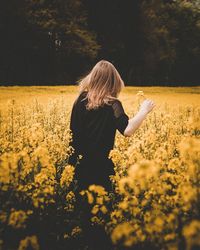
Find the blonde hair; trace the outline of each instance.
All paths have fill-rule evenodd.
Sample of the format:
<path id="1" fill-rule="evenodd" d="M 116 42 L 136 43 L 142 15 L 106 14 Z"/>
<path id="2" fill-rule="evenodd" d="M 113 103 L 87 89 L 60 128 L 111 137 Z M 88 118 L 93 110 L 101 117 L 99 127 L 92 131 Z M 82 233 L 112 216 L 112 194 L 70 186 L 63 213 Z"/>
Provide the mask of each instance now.
<path id="1" fill-rule="evenodd" d="M 87 95 L 84 99 L 88 98 L 88 102 L 86 106 L 87 109 L 95 109 L 105 104 L 109 105 L 111 100 L 117 99 L 117 97 L 123 87 L 125 86 L 123 81 L 120 75 L 116 69 L 113 64 L 105 60 L 100 60 L 85 77 L 81 78 L 77 81 L 80 89 L 80 94 L 85 91 L 87 91 Z"/>

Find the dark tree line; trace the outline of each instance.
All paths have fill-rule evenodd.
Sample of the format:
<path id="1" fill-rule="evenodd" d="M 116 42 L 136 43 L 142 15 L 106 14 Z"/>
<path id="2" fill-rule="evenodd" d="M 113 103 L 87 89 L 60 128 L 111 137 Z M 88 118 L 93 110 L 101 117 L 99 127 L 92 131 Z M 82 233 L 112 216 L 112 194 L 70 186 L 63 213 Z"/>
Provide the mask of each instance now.
<path id="1" fill-rule="evenodd" d="M 73 84 L 81 76 L 88 72 L 99 59 L 111 60 L 120 72 L 127 85 L 199 85 L 200 45 L 200 0 L 194 0 L 105 0 L 7 0 L 0 3 L 0 32 L 1 36 L 0 43 L 0 84 L 35 84 Z"/>

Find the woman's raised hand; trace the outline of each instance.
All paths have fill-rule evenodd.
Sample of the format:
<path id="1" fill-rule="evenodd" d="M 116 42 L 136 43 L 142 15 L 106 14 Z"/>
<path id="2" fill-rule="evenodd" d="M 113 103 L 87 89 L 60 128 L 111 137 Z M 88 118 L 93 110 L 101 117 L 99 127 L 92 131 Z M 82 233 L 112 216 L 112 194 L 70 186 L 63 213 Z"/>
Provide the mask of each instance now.
<path id="1" fill-rule="evenodd" d="M 148 114 L 148 113 L 152 111 L 152 110 L 155 106 L 155 104 L 152 100 L 148 99 L 145 99 L 140 106 L 140 110 L 139 111 L 143 112 Z"/>

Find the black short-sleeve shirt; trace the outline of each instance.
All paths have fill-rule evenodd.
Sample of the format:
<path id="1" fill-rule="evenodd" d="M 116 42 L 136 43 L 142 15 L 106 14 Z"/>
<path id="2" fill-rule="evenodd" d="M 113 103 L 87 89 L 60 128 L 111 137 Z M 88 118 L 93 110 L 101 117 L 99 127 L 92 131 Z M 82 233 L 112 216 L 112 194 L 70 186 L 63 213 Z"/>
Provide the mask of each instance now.
<path id="1" fill-rule="evenodd" d="M 78 154 L 95 157 L 107 157 L 111 149 L 113 149 L 116 130 L 118 130 L 123 136 L 123 133 L 128 124 L 129 117 L 125 112 L 122 104 L 119 99 L 114 100 L 111 105 L 106 104 L 102 107 L 92 110 L 86 110 L 87 98 L 87 92 L 83 91 L 78 97 L 73 104 L 70 121 L 70 128 L 72 132 L 72 139 L 71 146 L 75 149 L 75 153 L 69 158 L 69 163 L 73 164 Z"/>

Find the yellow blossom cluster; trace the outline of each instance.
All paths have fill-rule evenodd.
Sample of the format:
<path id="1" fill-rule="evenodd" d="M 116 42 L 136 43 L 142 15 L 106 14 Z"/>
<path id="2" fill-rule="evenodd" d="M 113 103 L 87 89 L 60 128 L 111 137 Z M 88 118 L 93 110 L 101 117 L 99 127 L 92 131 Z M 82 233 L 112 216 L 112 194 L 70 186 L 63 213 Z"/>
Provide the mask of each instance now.
<path id="1" fill-rule="evenodd" d="M 70 165 L 66 165 L 68 166 L 65 166 L 63 171 L 62 174 L 60 181 L 60 184 L 62 188 L 67 187 L 65 188 L 69 188 L 69 187 L 73 180 L 74 174 L 74 166 Z"/>
<path id="2" fill-rule="evenodd" d="M 8 221 L 8 225 L 14 228 L 22 228 L 26 227 L 26 223 L 25 225 L 27 219 L 30 214 L 32 214 L 32 211 L 31 210 L 25 211 L 21 210 L 17 210 L 11 209 L 10 215 Z"/>
<path id="3" fill-rule="evenodd" d="M 40 249 L 37 237 L 34 235 L 30 236 L 28 236 L 25 238 L 21 240 L 19 245 L 18 250 L 25 250 L 29 249 L 38 250 Z"/>
<path id="4" fill-rule="evenodd" d="M 147 96 L 155 101 L 157 106 L 148 116 L 139 129 L 130 137 L 124 137 L 117 131 L 115 145 L 109 156 L 115 166 L 115 175 L 110 178 L 113 183 L 113 191 L 109 193 L 101 186 L 93 185 L 80 193 L 86 198 L 91 209 L 91 224 L 103 224 L 113 243 L 113 249 L 120 249 L 124 247 L 143 248 L 149 244 L 158 249 L 180 250 L 184 241 L 184 250 L 191 250 L 195 247 L 199 247 L 200 217 L 199 212 L 200 194 L 200 117 L 199 88 L 148 88 L 144 91 L 137 88 L 126 87 L 120 98 L 127 114 L 131 117 L 137 112 L 140 104 Z M 68 164 L 68 158 L 74 149 L 68 145 L 73 136 L 69 128 L 69 121 L 72 104 L 77 93 L 76 88 L 68 87 L 56 87 L 52 89 L 46 86 L 45 91 L 35 87 L 22 90 L 16 87 L 15 92 L 8 90 L 8 98 L 4 97 L 0 101 L 0 197 L 2 201 L 0 207 L 0 224 L 8 233 L 15 229 L 19 233 L 15 238 L 15 245 L 9 248 L 28 249 L 40 249 L 40 243 L 41 235 L 45 235 L 57 244 L 65 244 L 67 250 L 67 241 L 83 233 L 78 221 L 78 215 L 73 213 L 76 200 L 73 183 L 75 170 L 74 166 Z M 9 245 L 4 234 L 0 240 L 0 247 Z M 26 231 L 28 226 L 33 229 L 34 233 Z M 23 91 L 28 91 L 25 98 Z M 43 231 L 43 224 L 48 226 Z"/>
<path id="5" fill-rule="evenodd" d="M 108 223 L 110 229 L 111 239 L 116 246 L 143 246 L 145 241 L 160 249 L 179 249 L 181 234 L 187 243 L 187 249 L 191 249 L 199 244 L 198 240 L 199 234 L 198 225 L 199 221 L 197 220 L 189 226 L 187 226 L 188 221 L 192 221 L 195 218 L 199 218 L 200 158 L 200 107 L 177 106 L 170 108 L 166 103 L 163 107 L 160 105 L 159 110 L 152 112 L 148 117 L 141 128 L 130 138 L 124 138 L 119 135 L 116 142 L 116 146 L 110 153 L 110 157 L 115 164 L 116 175 L 111 179 L 115 185 L 115 191 L 120 198 L 111 211 L 111 219 Z M 138 97 L 144 93 L 137 93 Z M 183 231 L 181 231 L 185 224 Z"/>

